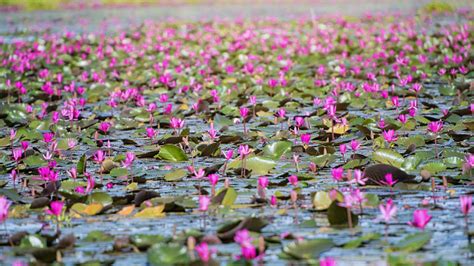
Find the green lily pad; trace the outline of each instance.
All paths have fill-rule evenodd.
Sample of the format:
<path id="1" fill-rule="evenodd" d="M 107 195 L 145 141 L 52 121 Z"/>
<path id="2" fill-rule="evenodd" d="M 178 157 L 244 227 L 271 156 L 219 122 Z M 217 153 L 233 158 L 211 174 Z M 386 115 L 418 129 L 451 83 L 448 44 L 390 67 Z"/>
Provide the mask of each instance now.
<path id="1" fill-rule="evenodd" d="M 154 245 L 148 250 L 147 255 L 148 262 L 152 265 L 158 266 L 165 265 L 170 265 L 185 264 L 189 263 L 189 259 L 187 250 L 184 246 L 177 243 L 163 244 L 165 243 L 159 243 Z"/>
<path id="2" fill-rule="evenodd" d="M 315 259 L 319 258 L 320 254 L 329 250 L 335 245 L 331 239 L 327 239 L 319 238 L 321 239 L 303 240 L 305 241 L 296 242 L 296 241 L 289 244 L 283 248 L 283 252 L 287 255 L 294 259 L 299 260 L 304 260 Z"/>
<path id="3" fill-rule="evenodd" d="M 164 179 L 169 182 L 178 181 L 185 177 L 187 175 L 187 171 L 183 169 L 178 169 L 178 170 L 165 174 Z"/>
<path id="4" fill-rule="evenodd" d="M 185 161 L 189 160 L 185 153 L 182 149 L 174 145 L 170 144 L 166 144 L 162 146 L 161 147 L 159 153 L 154 157 L 157 158 L 168 161 L 173 162 L 178 162 Z"/>
<path id="5" fill-rule="evenodd" d="M 280 159 L 282 155 L 291 151 L 292 146 L 292 142 L 288 141 L 279 141 L 277 142 L 272 143 L 266 145 L 263 150 L 264 155 L 270 158 L 275 159 Z"/>
<path id="6" fill-rule="evenodd" d="M 427 232 L 421 232 L 417 233 L 411 234 L 407 236 L 399 242 L 393 247 L 393 250 L 398 251 L 412 252 L 416 251 L 420 249 L 431 240 L 432 234 L 433 233 Z"/>
<path id="7" fill-rule="evenodd" d="M 394 166 L 398 168 L 401 168 L 404 161 L 404 159 L 402 155 L 395 151 L 390 149 L 380 149 L 375 151 L 374 151 L 372 155 L 372 159 L 377 162 Z"/>

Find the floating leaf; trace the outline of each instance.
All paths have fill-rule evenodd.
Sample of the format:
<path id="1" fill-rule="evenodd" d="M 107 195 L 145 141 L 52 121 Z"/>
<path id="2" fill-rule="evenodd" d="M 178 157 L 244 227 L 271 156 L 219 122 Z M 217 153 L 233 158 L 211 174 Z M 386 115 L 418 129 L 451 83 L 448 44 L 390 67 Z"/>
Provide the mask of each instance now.
<path id="1" fill-rule="evenodd" d="M 185 177 L 186 176 L 188 172 L 186 170 L 182 169 L 178 169 L 178 170 L 165 174 L 164 179 L 169 182 L 178 181 Z"/>
<path id="2" fill-rule="evenodd" d="M 348 226 L 348 220 L 349 222 L 347 208 L 339 206 L 339 202 L 337 201 L 333 201 L 329 207 L 327 213 L 327 215 L 329 223 L 333 226 Z M 351 216 L 352 226 L 355 227 L 358 223 L 358 215 L 354 214 L 351 210 Z"/>
<path id="3" fill-rule="evenodd" d="M 351 249 L 356 248 L 362 245 L 363 243 L 368 242 L 374 240 L 380 239 L 381 235 L 377 233 L 369 233 L 350 241 L 343 245 L 345 246 L 342 246 L 346 249 Z"/>
<path id="4" fill-rule="evenodd" d="M 130 206 L 126 206 L 121 209 L 117 214 L 124 216 L 128 216 L 129 215 L 134 211 L 135 207 L 134 205 L 128 205 Z"/>
<path id="5" fill-rule="evenodd" d="M 420 249 L 431 240 L 432 234 L 429 232 L 418 232 L 420 233 L 415 233 L 407 236 L 399 242 L 393 247 L 394 250 L 399 251 L 412 252 L 416 251 Z"/>
<path id="6" fill-rule="evenodd" d="M 174 145 L 170 144 L 166 144 L 162 146 L 161 147 L 159 153 L 154 157 L 157 158 L 168 161 L 172 162 L 176 162 L 187 161 L 188 159 L 186 155 L 182 149 Z"/>
<path id="7" fill-rule="evenodd" d="M 433 175 L 434 175 L 447 169 L 446 165 L 444 163 L 438 162 L 433 162 L 426 164 L 423 166 L 423 170 L 427 170 L 428 171 Z"/>
<path id="8" fill-rule="evenodd" d="M 155 266 L 170 265 L 184 265 L 189 263 L 189 259 L 187 250 L 184 246 L 177 243 L 171 243 L 167 244 L 163 243 L 159 243 L 154 245 L 148 250 L 147 255 L 148 263 Z"/>
<path id="9" fill-rule="evenodd" d="M 212 199 L 212 203 L 215 204 L 227 206 L 232 206 L 234 203 L 237 197 L 237 192 L 231 187 L 227 188 L 225 188 L 217 192 L 215 197 Z"/>
<path id="10" fill-rule="evenodd" d="M 163 212 L 165 205 L 158 205 L 160 206 L 152 207 L 148 207 L 139 212 L 134 215 L 135 218 L 160 218 L 165 216 L 165 212 L 164 214 Z"/>
<path id="11" fill-rule="evenodd" d="M 104 242 L 113 240 L 113 236 L 112 236 L 101 231 L 96 230 L 94 231 L 90 231 L 84 239 L 84 241 L 93 242 Z"/>
<path id="12" fill-rule="evenodd" d="M 79 203 L 75 203 L 71 208 L 70 210 L 80 215 L 90 215 L 90 216 L 98 214 L 103 209 L 103 205 L 99 203 L 92 203 L 88 205 L 87 204 Z"/>
<path id="13" fill-rule="evenodd" d="M 95 192 L 88 196 L 87 202 L 88 204 L 95 203 L 99 203 L 103 206 L 111 205 L 113 203 L 113 199 L 112 198 L 108 193 L 104 192 Z"/>
<path id="14" fill-rule="evenodd" d="M 87 161 L 86 154 L 83 154 L 79 160 L 76 167 L 77 171 L 78 174 L 82 175 L 86 170 L 86 163 Z"/>
<path id="15" fill-rule="evenodd" d="M 328 192 L 324 191 L 319 191 L 314 194 L 312 203 L 313 203 L 314 208 L 319 211 L 325 210 L 328 209 L 332 202 Z"/>
<path id="16" fill-rule="evenodd" d="M 403 164 L 404 160 L 403 156 L 397 152 L 393 150 L 387 149 L 380 149 L 378 150 L 373 152 L 372 157 L 373 160 L 380 163 L 391 165 L 396 167 L 401 168 L 402 164 Z"/>
<path id="17" fill-rule="evenodd" d="M 332 154 L 323 154 L 325 155 L 313 156 L 315 157 L 310 157 L 310 161 L 314 163 L 320 168 L 322 168 L 328 165 L 336 160 L 336 156 Z"/>
<path id="18" fill-rule="evenodd" d="M 22 248 L 45 248 L 47 247 L 46 240 L 42 237 L 38 235 L 29 235 L 25 236 L 21 239 L 20 246 Z"/>
<path id="19" fill-rule="evenodd" d="M 277 163 L 273 160 L 269 158 L 258 156 L 254 156 L 247 158 L 245 163 L 245 167 L 247 170 L 251 170 L 253 175 L 262 175 L 266 174 L 275 167 Z M 229 169 L 241 167 L 241 163 L 242 163 L 240 159 L 236 159 L 229 163 L 228 167 Z"/>
<path id="20" fill-rule="evenodd" d="M 110 171 L 110 175 L 113 177 L 119 177 L 128 176 L 128 170 L 125 168 L 115 168 Z"/>
<path id="21" fill-rule="evenodd" d="M 311 239 L 313 240 L 296 241 L 289 244 L 283 248 L 283 252 L 287 255 L 294 259 L 298 260 L 302 260 L 315 259 L 319 258 L 320 254 L 329 250 L 336 244 L 330 239 Z"/>
<path id="22" fill-rule="evenodd" d="M 292 142 L 288 141 L 280 141 L 269 144 L 268 144 L 264 147 L 263 151 L 264 155 L 270 158 L 275 159 L 280 159 L 282 155 L 286 153 L 291 151 L 292 146 Z"/>

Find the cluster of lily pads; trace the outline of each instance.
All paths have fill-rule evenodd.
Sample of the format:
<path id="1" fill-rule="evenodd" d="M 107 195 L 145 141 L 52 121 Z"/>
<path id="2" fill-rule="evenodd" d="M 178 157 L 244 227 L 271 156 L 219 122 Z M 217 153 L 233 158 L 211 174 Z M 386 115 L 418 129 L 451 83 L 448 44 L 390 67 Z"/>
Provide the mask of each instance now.
<path id="1" fill-rule="evenodd" d="M 268 263 L 302 263 L 326 265 L 387 262 L 394 265 L 417 263 L 468 263 L 472 258 L 473 247 L 469 227 L 473 193 L 474 61 L 472 32 L 474 11 L 464 10 L 446 14 L 425 13 L 397 16 L 370 14 L 360 18 L 328 17 L 295 20 L 261 19 L 184 22 L 145 22 L 142 26 L 111 34 L 69 32 L 37 34 L 33 41 L 11 38 L 0 41 L 0 174 L 0 220 L 5 226 L 0 232 L 1 260 L 16 266 L 31 262 L 98 265 L 115 263 L 163 265 L 178 264 L 206 265 Z"/>

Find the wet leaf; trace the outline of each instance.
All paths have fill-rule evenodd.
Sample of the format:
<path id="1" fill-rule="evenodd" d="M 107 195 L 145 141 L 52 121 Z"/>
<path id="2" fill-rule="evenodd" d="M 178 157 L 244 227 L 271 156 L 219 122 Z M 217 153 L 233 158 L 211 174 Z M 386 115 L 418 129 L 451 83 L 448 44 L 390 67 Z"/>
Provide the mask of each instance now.
<path id="1" fill-rule="evenodd" d="M 130 206 L 126 206 L 121 209 L 117 214 L 124 216 L 128 216 L 129 215 L 134 211 L 135 207 L 134 205 L 128 205 Z"/>
<path id="2" fill-rule="evenodd" d="M 397 152 L 393 150 L 387 149 L 380 149 L 378 150 L 373 152 L 372 157 L 373 160 L 380 163 L 394 166 L 400 169 L 404 161 L 404 157 Z"/>
<path id="3" fill-rule="evenodd" d="M 187 161 L 188 159 L 186 155 L 182 149 L 174 145 L 170 144 L 166 144 L 162 146 L 161 147 L 159 153 L 154 157 L 157 158 L 168 161 L 172 162 L 176 162 Z"/>
<path id="4" fill-rule="evenodd" d="M 334 226 L 349 226 L 349 223 L 347 208 L 339 206 L 339 205 L 338 201 L 333 201 L 329 207 L 327 213 L 328 220 L 331 225 Z M 358 223 L 358 215 L 354 214 L 351 210 L 351 214 L 352 226 L 355 227 Z"/>
<path id="5" fill-rule="evenodd" d="M 103 208 L 102 204 L 98 203 L 92 203 L 88 205 L 86 204 L 80 203 L 76 203 L 71 207 L 70 211 L 76 213 L 80 215 L 88 215 L 90 216 L 98 214 Z"/>
<path id="6" fill-rule="evenodd" d="M 343 248 L 347 249 L 351 249 L 356 248 L 362 245 L 363 243 L 368 242 L 374 240 L 380 239 L 381 235 L 377 233 L 370 233 L 359 237 L 344 244 Z"/>
<path id="7" fill-rule="evenodd" d="M 215 204 L 227 206 L 232 206 L 234 203 L 237 197 L 237 192 L 231 187 L 227 188 L 224 188 L 216 193 L 216 197 L 215 195 L 212 199 L 212 203 Z"/>
<path id="8" fill-rule="evenodd" d="M 315 193 L 313 197 L 313 205 L 316 210 L 320 211 L 328 209 L 332 202 L 331 198 L 329 197 L 329 193 L 325 191 L 319 191 Z"/>
<path id="9" fill-rule="evenodd" d="M 179 169 L 172 172 L 167 173 L 164 177 L 165 181 L 171 182 L 178 181 L 185 177 L 186 176 L 188 172 L 186 170 L 182 169 Z"/>
<path id="10" fill-rule="evenodd" d="M 154 245 L 149 249 L 147 253 L 148 263 L 155 266 L 170 265 L 187 264 L 189 261 L 187 250 L 185 247 L 177 243 L 171 243 L 167 244 L 163 243 L 159 243 Z"/>
<path id="11" fill-rule="evenodd" d="M 76 167 L 78 174 L 82 175 L 86 170 L 86 163 L 87 161 L 86 154 L 83 154 L 79 160 Z"/>
<path id="12" fill-rule="evenodd" d="M 149 207 L 145 208 L 139 212 L 134 215 L 134 218 L 161 218 L 165 216 L 167 216 L 163 212 L 165 205 L 162 205 L 154 207 Z"/>
<path id="13" fill-rule="evenodd" d="M 99 203 L 103 206 L 105 207 L 105 206 L 113 204 L 113 200 L 111 196 L 108 193 L 104 192 L 95 192 L 88 196 L 87 203 L 90 204 L 95 203 Z"/>
<path id="14" fill-rule="evenodd" d="M 291 151 L 292 146 L 292 142 L 288 141 L 279 141 L 269 144 L 268 144 L 264 147 L 263 151 L 264 155 L 270 158 L 275 160 L 280 159 L 282 155 Z"/>
<path id="15" fill-rule="evenodd" d="M 160 235 L 146 234 L 138 234 L 130 237 L 131 243 L 140 249 L 146 249 L 157 243 L 165 242 L 166 238 Z"/>
<path id="16" fill-rule="evenodd" d="M 420 249 L 431 240 L 432 234 L 433 233 L 427 232 L 418 232 L 420 233 L 415 233 L 407 236 L 396 244 L 393 248 L 393 249 L 397 251 L 412 252 L 416 251 Z"/>
<path id="17" fill-rule="evenodd" d="M 433 162 L 426 164 L 423 166 L 423 170 L 427 170 L 428 171 L 433 175 L 434 175 L 445 170 L 447 168 L 445 164 L 440 162 Z"/>
<path id="18" fill-rule="evenodd" d="M 96 231 L 90 231 L 84 239 L 84 241 L 93 242 L 104 242 L 111 241 L 113 240 L 113 236 L 110 235 L 105 233 L 102 231 L 94 230 Z"/>
<path id="19" fill-rule="evenodd" d="M 258 156 L 253 156 L 248 158 L 247 157 L 245 164 L 245 168 L 252 171 L 252 175 L 264 175 L 266 174 L 275 167 L 277 163 L 273 160 L 269 158 Z M 241 163 L 242 163 L 240 159 L 235 159 L 228 165 L 228 169 L 236 168 L 241 167 Z"/>
<path id="20" fill-rule="evenodd" d="M 285 253 L 294 259 L 298 260 L 302 260 L 315 259 L 319 258 L 320 254 L 329 250 L 336 244 L 330 239 L 324 239 L 319 239 L 305 240 L 298 242 L 293 242 L 289 244 L 283 248 L 283 252 Z"/>
<path id="21" fill-rule="evenodd" d="M 110 171 L 110 175 L 113 177 L 119 177 L 128 176 L 128 170 L 125 168 L 115 168 Z"/>
<path id="22" fill-rule="evenodd" d="M 22 248 L 43 248 L 47 247 L 46 240 L 42 237 L 38 235 L 27 235 L 21 239 L 20 246 Z"/>

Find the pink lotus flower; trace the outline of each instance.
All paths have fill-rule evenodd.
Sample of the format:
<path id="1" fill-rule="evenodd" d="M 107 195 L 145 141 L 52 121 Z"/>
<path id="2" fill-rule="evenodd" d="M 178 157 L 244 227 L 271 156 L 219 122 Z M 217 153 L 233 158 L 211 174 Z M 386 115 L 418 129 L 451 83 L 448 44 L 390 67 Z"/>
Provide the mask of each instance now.
<path id="1" fill-rule="evenodd" d="M 277 112 L 278 117 L 281 118 L 285 118 L 286 114 L 286 112 L 285 108 L 279 108 Z"/>
<path id="2" fill-rule="evenodd" d="M 23 155 L 23 149 L 19 148 L 15 148 L 17 149 L 13 149 L 12 154 L 14 160 L 18 163 L 22 157 Z"/>
<path id="3" fill-rule="evenodd" d="M 427 128 L 430 132 L 435 133 L 435 134 L 440 132 L 442 130 L 443 126 L 443 122 L 441 121 L 433 121 L 435 122 L 430 122 L 427 127 Z"/>
<path id="4" fill-rule="evenodd" d="M 251 260 L 257 257 L 256 248 L 249 242 L 245 242 L 245 243 L 241 245 L 241 255 L 244 259 L 249 260 Z"/>
<path id="5" fill-rule="evenodd" d="M 332 177 L 335 181 L 342 181 L 343 176 L 344 172 L 344 169 L 341 167 L 337 167 L 339 168 L 335 168 L 331 169 L 331 173 Z"/>
<path id="6" fill-rule="evenodd" d="M 301 136 L 301 140 L 304 144 L 309 145 L 311 138 L 311 134 L 302 134 Z"/>
<path id="7" fill-rule="evenodd" d="M 360 148 L 360 144 L 359 141 L 355 140 L 352 140 L 350 143 L 351 148 L 354 152 L 358 150 Z"/>
<path id="8" fill-rule="evenodd" d="M 98 129 L 104 133 L 105 135 L 108 132 L 111 126 L 111 124 L 107 122 L 101 122 L 99 125 Z"/>
<path id="9" fill-rule="evenodd" d="M 94 154 L 93 156 L 93 160 L 97 163 L 102 163 L 105 159 L 105 152 L 101 150 L 97 150 Z"/>
<path id="10" fill-rule="evenodd" d="M 146 128 L 146 131 L 147 137 L 153 140 L 154 139 L 156 135 L 156 131 L 152 128 Z"/>
<path id="11" fill-rule="evenodd" d="M 393 179 L 393 175 L 391 173 L 387 173 L 384 178 L 386 179 L 381 181 L 381 183 L 384 185 L 389 186 L 391 187 L 397 183 L 397 180 L 395 179 Z"/>
<path id="12" fill-rule="evenodd" d="M 460 196 L 460 198 L 461 212 L 466 216 L 468 216 L 472 208 L 472 196 L 470 195 L 462 195 L 464 196 Z"/>
<path id="13" fill-rule="evenodd" d="M 25 151 L 27 150 L 29 146 L 29 142 L 27 141 L 21 141 L 21 146 L 24 152 Z"/>
<path id="14" fill-rule="evenodd" d="M 379 207 L 381 214 L 380 218 L 384 220 L 386 222 L 384 223 L 389 223 L 390 220 L 395 216 L 397 211 L 397 207 L 393 204 L 393 200 L 392 199 L 388 199 L 386 203 L 386 205 L 380 204 Z"/>
<path id="15" fill-rule="evenodd" d="M 334 258 L 330 257 L 327 257 L 320 259 L 319 264 L 319 266 L 336 266 L 336 262 Z"/>
<path id="16" fill-rule="evenodd" d="M 297 186 L 298 184 L 298 177 L 295 175 L 290 175 L 288 178 L 289 183 L 293 185 L 293 186 Z"/>
<path id="17" fill-rule="evenodd" d="M 201 168 L 197 171 L 194 170 L 193 173 L 194 171 L 194 176 L 196 179 L 200 179 L 204 177 L 205 176 L 205 172 L 203 168 Z"/>
<path id="18" fill-rule="evenodd" d="M 199 211 L 205 212 L 206 211 L 207 211 L 211 201 L 209 197 L 204 195 L 200 195 L 202 196 L 199 196 Z"/>
<path id="19" fill-rule="evenodd" d="M 340 144 L 339 147 L 339 149 L 342 155 L 345 156 L 343 155 L 347 152 L 347 148 L 346 144 Z"/>
<path id="20" fill-rule="evenodd" d="M 57 217 L 61 215 L 64 204 L 64 202 L 60 201 L 54 201 L 50 203 L 50 208 L 47 210 L 45 210 L 45 214 L 46 213 L 50 215 L 57 216 Z"/>
<path id="21" fill-rule="evenodd" d="M 136 157 L 134 153 L 132 152 L 126 152 L 125 158 L 123 162 L 122 163 L 125 168 L 127 168 L 131 166 Z"/>
<path id="22" fill-rule="evenodd" d="M 8 217 L 8 210 L 11 204 L 11 202 L 4 196 L 0 196 L 0 222 L 5 222 Z"/>
<path id="23" fill-rule="evenodd" d="M 428 216 L 428 211 L 426 209 L 422 209 L 418 210 L 415 210 L 413 214 L 413 220 L 407 224 L 421 229 L 424 230 L 424 229 L 431 219 L 432 218 L 429 214 Z"/>
<path id="24" fill-rule="evenodd" d="M 395 142 L 398 138 L 397 134 L 396 134 L 395 130 L 391 129 L 387 131 L 384 130 L 382 133 L 384 139 L 389 143 Z"/>
<path id="25" fill-rule="evenodd" d="M 201 261 L 207 264 L 210 260 L 212 256 L 213 253 L 215 253 L 215 250 L 209 248 L 208 244 L 206 242 L 202 242 L 196 246 L 195 249 Z"/>
<path id="26" fill-rule="evenodd" d="M 245 121 L 245 119 L 248 115 L 249 111 L 249 109 L 245 107 L 241 107 L 239 110 L 241 118 L 242 117 Z"/>
<path id="27" fill-rule="evenodd" d="M 251 151 L 250 150 L 249 146 L 245 144 L 241 145 L 240 145 L 238 150 L 242 159 L 246 156 L 250 154 Z"/>
<path id="28" fill-rule="evenodd" d="M 258 186 L 259 188 L 264 189 L 268 186 L 269 182 L 268 178 L 266 177 L 261 176 L 261 177 L 258 178 Z"/>
<path id="29" fill-rule="evenodd" d="M 15 129 L 11 129 L 10 131 L 10 135 L 9 137 L 10 141 L 12 141 L 16 138 L 17 132 Z"/>
<path id="30" fill-rule="evenodd" d="M 43 136 L 43 141 L 46 143 L 50 143 L 52 141 L 54 137 L 54 133 L 48 132 L 49 133 L 44 133 Z"/>
<path id="31" fill-rule="evenodd" d="M 247 242 L 251 242 L 252 239 L 251 238 L 249 231 L 246 229 L 241 229 L 235 233 L 234 240 L 237 243 L 242 245 L 243 243 Z"/>
<path id="32" fill-rule="evenodd" d="M 228 151 L 223 152 L 225 151 L 222 152 L 226 160 L 231 160 L 233 156 L 233 150 L 226 150 Z"/>
<path id="33" fill-rule="evenodd" d="M 180 129 L 184 127 L 184 120 L 180 119 L 181 118 L 172 117 L 170 120 L 170 124 L 171 128 L 175 129 L 176 131 L 176 129 Z"/>
<path id="34" fill-rule="evenodd" d="M 73 179 L 76 179 L 77 177 L 77 169 L 74 167 L 71 168 L 71 169 L 67 171 L 69 176 Z"/>
<path id="35" fill-rule="evenodd" d="M 364 172 L 359 169 L 355 169 L 354 172 L 354 178 L 349 182 L 354 183 L 364 186 L 365 185 L 368 178 L 365 177 Z"/>
<path id="36" fill-rule="evenodd" d="M 274 195 L 272 195 L 270 199 L 270 202 L 271 206 L 276 206 L 277 204 L 277 197 Z"/>
<path id="37" fill-rule="evenodd" d="M 215 174 L 209 174 L 208 176 L 209 182 L 210 182 L 212 186 L 214 186 L 218 183 L 219 177 L 219 175 L 214 173 Z"/>

